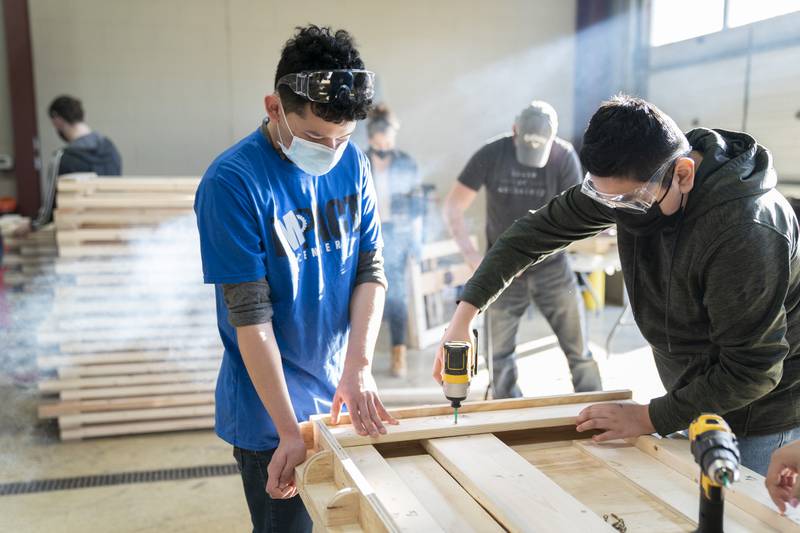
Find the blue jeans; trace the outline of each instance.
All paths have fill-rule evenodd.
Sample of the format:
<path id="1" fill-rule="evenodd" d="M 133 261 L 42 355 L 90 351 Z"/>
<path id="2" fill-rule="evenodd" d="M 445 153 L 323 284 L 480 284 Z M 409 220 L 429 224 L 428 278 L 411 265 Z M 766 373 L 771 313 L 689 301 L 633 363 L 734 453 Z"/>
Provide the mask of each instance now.
<path id="1" fill-rule="evenodd" d="M 252 451 L 234 447 L 233 454 L 242 478 L 245 495 L 250 513 L 253 526 L 253 533 L 299 533 L 312 531 L 312 521 L 300 497 L 296 496 L 288 500 L 272 499 L 266 491 L 267 477 L 267 467 L 275 450 L 263 451 Z"/>
<path id="2" fill-rule="evenodd" d="M 391 346 L 406 345 L 408 321 L 408 290 L 406 280 L 409 256 L 419 247 L 410 228 L 399 228 L 393 223 L 385 223 L 382 229 L 384 240 L 386 244 L 383 250 L 385 272 L 388 283 L 384 313 L 384 317 L 389 323 Z"/>
<path id="3" fill-rule="evenodd" d="M 777 449 L 796 440 L 800 439 L 800 427 L 780 432 L 766 435 L 762 435 L 742 437 L 738 439 L 742 465 L 762 475 L 766 475 L 772 453 Z"/>
<path id="4" fill-rule="evenodd" d="M 598 367 L 588 347 L 584 305 L 567 257 L 559 256 L 525 273 L 513 282 L 489 308 L 489 317 L 493 358 L 493 398 L 521 397 L 522 393 L 517 385 L 518 373 L 516 358 L 516 338 L 521 318 L 532 302 L 539 308 L 555 334 L 568 362 L 575 392 L 603 390 Z"/>

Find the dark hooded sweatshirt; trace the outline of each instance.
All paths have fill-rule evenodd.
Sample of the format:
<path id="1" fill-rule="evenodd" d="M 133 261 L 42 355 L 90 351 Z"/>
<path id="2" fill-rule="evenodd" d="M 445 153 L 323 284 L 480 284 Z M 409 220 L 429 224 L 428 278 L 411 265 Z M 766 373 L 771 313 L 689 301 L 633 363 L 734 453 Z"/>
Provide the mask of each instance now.
<path id="1" fill-rule="evenodd" d="M 99 133 L 92 132 L 75 140 L 65 147 L 60 162 L 58 175 L 79 172 L 93 172 L 102 176 L 116 176 L 121 174 L 121 158 L 119 153 L 112 141 Z"/>
<path id="2" fill-rule="evenodd" d="M 703 156 L 685 207 L 654 233 L 636 226 L 636 216 L 611 210 L 581 193 L 579 186 L 571 188 L 540 209 L 521 218 L 500 237 L 463 291 L 462 299 L 483 310 L 512 282 L 517 273 L 576 240 L 587 238 L 617 223 L 618 244 L 624 278 L 636 323 L 652 347 L 656 365 L 667 394 L 650 402 L 649 413 L 654 427 L 662 436 L 686 428 L 693 418 L 704 411 L 722 414 L 739 436 L 769 434 L 800 426 L 800 259 L 798 255 L 798 223 L 791 206 L 775 188 L 777 180 L 770 153 L 747 134 L 718 130 L 696 129 L 686 134 L 693 148 Z"/>

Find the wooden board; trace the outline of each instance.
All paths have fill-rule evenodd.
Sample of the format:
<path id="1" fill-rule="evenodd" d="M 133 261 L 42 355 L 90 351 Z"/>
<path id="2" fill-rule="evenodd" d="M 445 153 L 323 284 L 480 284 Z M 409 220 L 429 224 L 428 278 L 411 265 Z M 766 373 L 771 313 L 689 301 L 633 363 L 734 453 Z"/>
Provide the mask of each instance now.
<path id="1" fill-rule="evenodd" d="M 177 361 L 199 359 L 204 359 L 216 356 L 221 356 L 222 350 L 216 347 L 187 350 L 140 351 L 101 352 L 91 353 L 77 353 L 65 355 L 41 356 L 37 357 L 37 367 L 44 369 L 50 369 L 83 365 L 106 364 L 117 364 L 143 362 L 172 361 Z"/>
<path id="2" fill-rule="evenodd" d="M 407 486 L 412 487 L 419 500 L 444 531 L 451 533 L 461 533 L 472 530 L 490 533 L 501 533 L 505 530 L 469 495 L 430 455 L 412 455 L 410 456 L 388 458 L 387 461 Z M 449 507 L 453 512 L 441 512 Z"/>
<path id="3" fill-rule="evenodd" d="M 353 447 L 348 449 L 348 455 L 360 473 L 371 481 L 371 486 L 377 498 L 381 501 L 396 525 L 402 531 L 441 531 L 439 524 L 417 498 L 411 488 L 406 485 L 399 476 L 373 446 L 366 445 Z"/>
<path id="4" fill-rule="evenodd" d="M 595 445 L 565 423 L 571 407 L 574 413 L 590 402 L 618 400 L 625 392 L 474 403 L 470 415 L 484 432 L 459 436 L 461 429 L 441 422 L 441 417 L 452 414 L 446 406 L 416 407 L 393 411 L 401 424 L 368 444 L 353 437 L 347 427 L 330 426 L 327 417 L 317 417 L 311 422 L 315 455 L 298 469 L 298 487 L 319 532 L 346 525 L 356 531 L 444 530 L 449 531 L 613 531 L 617 529 L 666 533 L 696 529 L 699 484 L 670 463 L 670 453 L 688 455 L 688 441 L 682 441 L 684 449 L 651 449 L 658 459 L 637 448 L 650 442 L 645 437 L 637 441 Z M 739 490 L 726 505 L 728 531 L 800 531 L 799 525 L 758 503 L 766 495 L 762 484 L 761 496 L 749 497 L 756 484 Z M 418 516 L 420 505 L 437 524 L 408 527 L 409 515 Z M 746 470 L 744 474 L 763 484 L 763 478 Z M 362 514 L 362 503 L 369 512 Z M 441 435 L 449 426 L 449 435 Z"/>
<path id="5" fill-rule="evenodd" d="M 649 456 L 634 446 L 626 442 L 610 443 L 599 445 L 589 442 L 580 442 L 575 445 L 585 452 L 601 460 L 610 467 L 636 484 L 651 495 L 658 498 L 678 512 L 690 519 L 695 520 L 699 512 L 699 486 L 672 468 Z M 725 504 L 725 531 L 731 532 L 774 531 L 756 517 L 746 513 L 729 501 Z"/>
<path id="6" fill-rule="evenodd" d="M 357 434 L 352 426 L 334 427 L 329 430 L 343 446 L 395 442 L 454 436 L 470 435 L 500 431 L 515 431 L 549 427 L 574 425 L 577 414 L 592 403 L 561 405 L 469 413 L 459 413 L 458 425 L 454 424 L 452 412 L 441 415 L 405 419 L 398 426 L 387 426 L 387 434 L 378 437 L 362 436 Z"/>
<path id="7" fill-rule="evenodd" d="M 607 516 L 613 523 L 612 514 L 620 518 L 630 532 L 645 531 L 649 533 L 675 533 L 691 531 L 696 527 L 691 520 L 654 497 L 610 468 L 603 462 L 583 452 L 570 441 L 530 444 L 520 444 L 512 446 L 515 451 L 600 517 Z"/>
<path id="8" fill-rule="evenodd" d="M 109 411 L 119 411 L 129 409 L 144 409 L 162 407 L 170 407 L 188 405 L 202 405 L 214 403 L 214 393 L 190 393 L 173 395 L 92 400 L 44 403 L 38 406 L 38 416 L 42 418 L 56 418 L 63 415 Z"/>
<path id="9" fill-rule="evenodd" d="M 121 387 L 152 384 L 169 383 L 202 382 L 214 380 L 217 376 L 217 370 L 212 371 L 182 372 L 161 373 L 123 376 L 110 376 L 64 379 L 46 380 L 39 382 L 38 387 L 40 391 L 53 392 L 111 387 Z"/>
<path id="10" fill-rule="evenodd" d="M 426 440 L 422 441 L 424 448 L 435 459 L 490 513 L 511 532 L 522 532 L 526 531 L 549 532 L 577 531 L 588 532 L 599 531 L 613 533 L 613 529 L 598 516 L 493 435 L 486 434 Z"/>
<path id="11" fill-rule="evenodd" d="M 745 468 L 739 482 L 732 485 L 726 492 L 726 500 L 730 502 L 779 531 L 791 531 L 800 526 L 800 516 L 796 512 L 790 515 L 779 515 L 775 506 L 764 489 L 762 477 Z M 637 438 L 634 442 L 637 448 L 643 452 L 668 465 L 696 483 L 699 483 L 699 469 L 688 449 L 687 442 L 683 439 L 662 439 L 649 436 Z"/>

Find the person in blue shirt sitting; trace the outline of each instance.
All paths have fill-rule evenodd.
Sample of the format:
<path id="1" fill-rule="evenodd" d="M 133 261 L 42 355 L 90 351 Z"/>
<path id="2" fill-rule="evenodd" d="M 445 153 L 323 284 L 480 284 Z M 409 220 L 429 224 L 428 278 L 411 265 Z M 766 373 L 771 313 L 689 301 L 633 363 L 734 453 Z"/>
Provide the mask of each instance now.
<path id="1" fill-rule="evenodd" d="M 381 230 L 368 158 L 349 140 L 358 120 L 365 119 L 372 103 L 374 74 L 366 69 L 349 33 L 312 25 L 299 29 L 284 45 L 275 77 L 275 91 L 264 98 L 267 117 L 259 128 L 217 157 L 202 177 L 195 200 L 205 283 L 215 284 L 218 328 L 225 349 L 216 388 L 216 433 L 233 446 L 255 532 L 280 531 L 311 531 L 312 523 L 295 489 L 294 468 L 306 459 L 306 449 L 298 423 L 315 414 L 330 412 L 335 424 L 344 405 L 358 434 L 375 436 L 386 432 L 384 423 L 397 424 L 379 398 L 370 367 L 381 319 L 387 285 L 383 267 Z"/>

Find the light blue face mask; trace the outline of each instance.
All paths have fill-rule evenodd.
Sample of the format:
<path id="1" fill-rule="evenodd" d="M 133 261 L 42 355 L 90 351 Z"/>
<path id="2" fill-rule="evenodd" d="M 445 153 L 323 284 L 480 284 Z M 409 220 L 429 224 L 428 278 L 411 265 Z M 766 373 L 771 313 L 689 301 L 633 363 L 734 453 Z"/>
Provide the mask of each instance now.
<path id="1" fill-rule="evenodd" d="M 281 105 L 281 113 L 287 128 L 292 136 L 292 143 L 287 149 L 283 141 L 278 127 L 279 144 L 285 156 L 303 171 L 313 176 L 320 176 L 326 174 L 332 170 L 340 160 L 347 146 L 348 141 L 342 142 L 335 150 L 326 146 L 300 138 L 294 135 L 286 119 L 286 115 Z"/>

